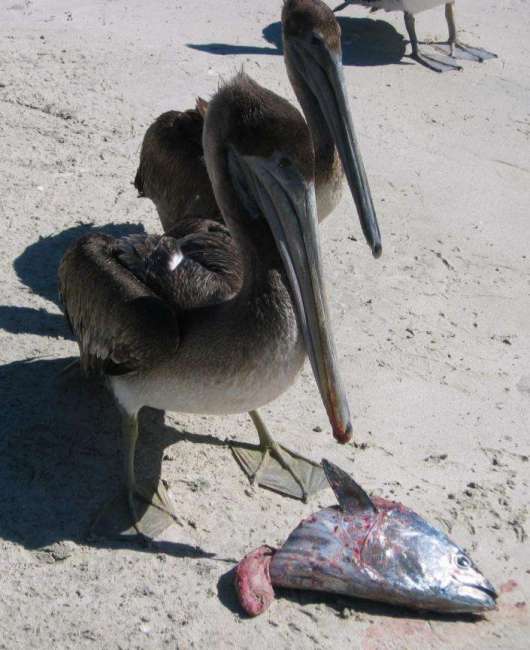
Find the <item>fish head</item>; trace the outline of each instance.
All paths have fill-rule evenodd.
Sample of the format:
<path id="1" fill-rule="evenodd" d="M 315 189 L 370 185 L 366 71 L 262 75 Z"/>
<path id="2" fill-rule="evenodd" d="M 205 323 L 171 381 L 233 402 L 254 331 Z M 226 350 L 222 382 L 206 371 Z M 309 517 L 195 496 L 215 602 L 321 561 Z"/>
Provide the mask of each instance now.
<path id="1" fill-rule="evenodd" d="M 409 606 L 449 613 L 481 613 L 495 608 L 497 595 L 493 586 L 482 574 L 466 552 L 441 531 L 432 526 L 418 514 L 398 503 L 375 498 L 373 502 L 378 512 L 373 526 L 366 538 L 361 555 L 361 563 L 377 576 L 377 580 L 382 582 Z"/>
<path id="2" fill-rule="evenodd" d="M 323 465 L 328 479 L 338 499 L 342 517 L 341 531 L 351 531 L 350 536 L 355 538 L 355 544 L 345 546 L 346 552 L 342 552 L 342 562 L 355 564 L 355 573 L 349 567 L 342 573 L 359 581 L 360 573 L 370 581 L 361 580 L 366 586 L 366 596 L 375 599 L 421 609 L 449 613 L 481 613 L 495 608 L 497 595 L 495 589 L 475 565 L 467 553 L 441 531 L 433 527 L 418 514 L 399 503 L 369 496 L 343 471 L 323 460 Z M 359 539 L 359 524 L 362 520 L 370 522 L 363 537 Z"/>

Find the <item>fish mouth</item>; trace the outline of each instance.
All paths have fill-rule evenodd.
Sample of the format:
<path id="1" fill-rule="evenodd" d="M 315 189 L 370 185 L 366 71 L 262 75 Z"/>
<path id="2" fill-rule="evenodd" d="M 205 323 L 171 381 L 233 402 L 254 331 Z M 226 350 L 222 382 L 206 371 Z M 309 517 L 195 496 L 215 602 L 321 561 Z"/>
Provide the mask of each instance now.
<path id="1" fill-rule="evenodd" d="M 465 586 L 467 586 L 475 589 L 483 593 L 490 599 L 495 603 L 498 597 L 498 594 L 492 585 L 484 586 L 486 585 L 469 584 Z"/>
<path id="2" fill-rule="evenodd" d="M 267 221 L 282 261 L 310 361 L 316 381 L 330 421 L 335 439 L 343 445 L 352 438 L 352 426 L 347 397 L 339 374 L 335 348 L 330 325 L 327 302 L 325 294 L 317 227 L 316 199 L 313 179 L 305 179 L 288 157 L 277 152 L 268 158 L 241 154 L 231 148 L 228 157 L 233 179 L 239 186 L 239 194 L 247 201 L 249 214 L 253 213 L 252 202 L 258 207 L 261 214 Z"/>
<path id="3" fill-rule="evenodd" d="M 466 610 L 474 613 L 478 613 L 495 609 L 498 595 L 495 589 L 487 580 L 483 584 L 471 583 L 467 583 L 462 586 L 466 589 L 462 595 L 464 603 L 467 605 Z"/>
<path id="4" fill-rule="evenodd" d="M 356 137 L 348 101 L 346 84 L 343 70 L 341 53 L 332 51 L 327 45 L 323 36 L 317 31 L 313 31 L 310 38 L 290 37 L 286 40 L 286 45 L 290 47 L 293 62 L 297 71 L 306 82 L 319 105 L 333 139 L 341 160 L 346 178 L 356 205 L 363 233 L 374 257 L 379 258 L 382 252 L 381 237 L 370 189 L 359 145 Z"/>

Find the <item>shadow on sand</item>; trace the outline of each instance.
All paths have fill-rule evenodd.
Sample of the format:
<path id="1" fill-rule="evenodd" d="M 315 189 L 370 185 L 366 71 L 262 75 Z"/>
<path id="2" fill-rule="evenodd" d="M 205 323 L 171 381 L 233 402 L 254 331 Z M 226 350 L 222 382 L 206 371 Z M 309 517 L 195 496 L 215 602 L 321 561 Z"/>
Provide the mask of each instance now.
<path id="1" fill-rule="evenodd" d="M 87 534 L 94 515 L 104 503 L 119 493 L 121 486 L 120 416 L 111 396 L 101 381 L 84 379 L 76 369 L 63 376 L 59 375 L 73 359 L 36 358 L 0 365 L 0 393 L 2 397 L 2 414 L 0 428 L 0 536 L 30 549 L 42 548 L 64 540 L 87 542 Z M 78 225 L 53 236 L 41 238 L 29 246 L 13 263 L 20 280 L 34 293 L 58 305 L 57 267 L 68 246 L 81 236 L 94 232 L 117 236 L 145 232 L 140 224 L 109 224 L 102 227 Z M 137 474 L 146 479 L 160 477 L 164 448 L 182 440 L 205 444 L 225 444 L 216 438 L 177 431 L 164 425 L 163 412 L 145 408 L 141 415 L 142 436 L 139 441 L 137 455 Z M 28 307 L 0 306 L 0 328 L 13 332 L 73 338 L 62 315 Z M 184 544 L 161 542 L 152 550 L 184 557 L 215 557 L 212 553 Z M 107 544 L 98 539 L 94 546 L 133 546 L 139 550 L 146 550 L 129 538 Z"/>
<path id="2" fill-rule="evenodd" d="M 341 16 L 337 18 L 342 31 L 343 66 L 379 66 L 400 63 L 405 53 L 407 41 L 393 26 L 382 20 L 375 20 L 368 18 L 354 18 Z M 264 28 L 262 34 L 264 39 L 275 47 L 265 47 L 227 44 L 223 43 L 188 44 L 189 48 L 207 53 L 221 55 L 283 55 L 281 31 L 281 22 L 275 22 Z"/>
<path id="3" fill-rule="evenodd" d="M 59 306 L 57 271 L 60 261 L 70 244 L 82 236 L 95 231 L 112 236 L 126 235 L 145 232 L 141 224 L 109 224 L 101 227 L 90 225 L 80 225 L 69 228 L 56 235 L 41 238 L 29 245 L 12 264 L 20 281 L 34 293 Z M 54 337 L 73 338 L 61 313 L 49 313 L 46 309 L 0 305 L 0 328 L 13 333 L 22 333 Z"/>
<path id="4" fill-rule="evenodd" d="M 0 391 L 3 397 L 3 414 L 0 431 L 0 536 L 29 549 L 42 548 L 64 540 L 91 542 L 87 534 L 94 516 L 101 506 L 119 492 L 122 482 L 121 468 L 122 464 L 119 440 L 120 418 L 112 397 L 101 382 L 85 379 L 76 370 L 61 378 L 58 374 L 73 358 L 17 361 L 0 367 Z M 198 444 L 225 444 L 218 439 L 176 430 L 164 424 L 163 412 L 145 408 L 140 415 L 142 434 L 139 441 L 136 459 L 138 476 L 147 479 L 160 477 L 164 448 L 185 439 Z M 202 558 L 216 556 L 193 546 L 169 542 L 153 545 L 153 552 L 163 552 L 180 557 Z M 94 546 L 127 547 L 150 551 L 129 539 L 109 541 L 96 540 Z"/>

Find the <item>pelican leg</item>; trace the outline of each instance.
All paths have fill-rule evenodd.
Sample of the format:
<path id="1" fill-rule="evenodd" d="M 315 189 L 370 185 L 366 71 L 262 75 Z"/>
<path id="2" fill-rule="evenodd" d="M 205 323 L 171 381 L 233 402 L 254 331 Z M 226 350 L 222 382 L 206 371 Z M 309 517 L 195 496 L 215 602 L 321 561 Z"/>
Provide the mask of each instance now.
<path id="1" fill-rule="evenodd" d="M 98 537 L 127 536 L 136 534 L 146 543 L 160 534 L 173 523 L 178 523 L 171 500 L 161 480 L 141 483 L 136 481 L 134 465 L 136 444 L 139 432 L 137 414 L 130 414 L 122 412 L 122 435 L 124 451 L 124 474 L 125 482 L 124 489 L 121 494 L 104 507 L 97 517 L 91 529 L 92 534 Z"/>
<path id="2" fill-rule="evenodd" d="M 497 55 L 481 48 L 468 46 L 459 41 L 457 37 L 457 32 L 454 14 L 454 3 L 447 3 L 445 6 L 445 14 L 448 26 L 449 36 L 447 43 L 443 43 L 433 44 L 434 47 L 454 59 L 465 59 L 479 62 L 483 62 L 488 59 L 497 58 Z"/>
<path id="3" fill-rule="evenodd" d="M 428 68 L 439 73 L 454 70 L 461 70 L 461 66 L 457 65 L 449 58 L 423 52 L 420 48 L 415 29 L 415 19 L 413 14 L 406 12 L 404 13 L 405 23 L 409 37 L 412 50 L 411 57 L 419 63 Z"/>
<path id="4" fill-rule="evenodd" d="M 259 447 L 232 444 L 231 449 L 236 459 L 253 484 L 259 485 L 288 496 L 306 501 L 308 497 L 317 492 L 327 485 L 324 473 L 320 465 L 278 444 L 272 437 L 258 411 L 251 411 L 249 414 L 257 430 L 260 442 Z"/>

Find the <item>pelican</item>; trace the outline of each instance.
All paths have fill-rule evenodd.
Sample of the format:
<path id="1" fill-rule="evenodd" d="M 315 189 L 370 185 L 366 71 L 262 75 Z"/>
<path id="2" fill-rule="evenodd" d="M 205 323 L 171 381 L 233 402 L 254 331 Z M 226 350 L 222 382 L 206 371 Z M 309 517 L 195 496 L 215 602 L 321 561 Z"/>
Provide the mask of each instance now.
<path id="1" fill-rule="evenodd" d="M 239 250 L 240 288 L 229 300 L 215 300 L 205 288 L 232 263 L 233 248 L 226 246 L 226 232 L 192 230 L 182 237 L 138 235 L 118 239 L 95 233 L 79 239 L 66 253 L 59 267 L 59 283 L 65 314 L 79 343 L 81 367 L 88 372 L 104 374 L 122 414 L 122 433 L 125 450 L 125 491 L 131 524 L 139 534 L 145 535 L 138 517 L 139 505 L 146 502 L 154 529 L 163 529 L 176 516 L 161 482 L 151 486 L 135 480 L 134 454 L 138 431 L 138 411 L 144 406 L 191 413 L 223 414 L 253 411 L 286 391 L 301 371 L 307 352 L 336 440 L 345 444 L 352 432 L 348 403 L 338 371 L 323 284 L 317 230 L 313 148 L 309 130 L 299 112 L 284 99 L 260 86 L 241 72 L 217 91 L 208 108 L 203 137 L 206 165 L 223 219 Z M 277 453 L 289 471 L 289 459 Z M 293 482 L 301 480 L 293 472 Z"/>
<path id="2" fill-rule="evenodd" d="M 372 200 L 350 113 L 342 65 L 341 34 L 340 27 L 331 9 L 322 0 L 285 0 L 282 12 L 282 25 L 285 63 L 289 79 L 302 109 L 313 139 L 315 154 L 315 174 L 318 218 L 322 221 L 331 214 L 341 200 L 345 175 L 356 204 L 365 236 L 370 240 L 375 257 L 381 255 L 381 241 Z M 211 183 L 204 164 L 201 138 L 203 121 L 208 106 L 206 101 L 199 98 L 196 108 L 184 111 L 168 111 L 159 116 L 147 130 L 143 141 L 138 169 L 134 182 L 140 196 L 150 198 L 154 203 L 165 231 L 169 231 L 183 216 L 191 214 L 217 220 L 222 220 L 213 195 Z"/>
<path id="3" fill-rule="evenodd" d="M 458 40 L 454 11 L 454 0 L 347 0 L 334 10 L 338 11 L 349 5 L 360 5 L 370 8 L 371 12 L 382 9 L 388 12 L 395 11 L 400 11 L 404 12 L 405 23 L 412 49 L 412 58 L 428 68 L 437 72 L 442 72 L 461 69 L 461 66 L 450 59 L 463 59 L 483 62 L 488 59 L 497 57 L 497 55 L 482 48 L 468 46 Z M 440 5 L 445 5 L 445 15 L 449 33 L 447 43 L 433 44 L 435 48 L 452 58 L 441 57 L 421 51 L 415 29 L 415 14 L 435 7 Z"/>
<path id="4" fill-rule="evenodd" d="M 315 153 L 315 181 L 318 219 L 322 220 L 330 214 L 340 200 L 345 170 L 367 239 L 376 258 L 381 252 L 381 239 L 361 156 L 356 140 L 348 105 L 341 61 L 340 28 L 332 11 L 320 0 L 289 0 L 283 5 L 282 18 L 285 63 L 292 85 L 303 110 L 313 140 Z M 160 115 L 148 129 L 143 141 L 135 185 L 141 195 L 154 201 L 165 232 L 180 237 L 192 220 L 199 228 L 220 229 L 223 218 L 216 201 L 203 158 L 202 137 L 203 121 L 208 109 L 207 102 L 199 98 L 196 108 L 181 112 L 170 111 Z M 259 413 L 253 409 L 249 414 L 258 431 L 260 446 L 254 450 L 232 443 L 231 449 L 243 470 L 253 483 L 268 487 L 293 497 L 305 498 L 325 483 L 324 476 L 314 464 L 283 447 L 283 457 L 288 456 L 293 470 L 301 476 L 309 470 L 321 478 L 294 484 L 272 444 L 272 437 Z M 225 277 L 226 298 L 239 290 L 240 273 L 233 273 L 230 277 Z M 235 241 L 231 269 L 236 265 L 239 256 Z"/>

